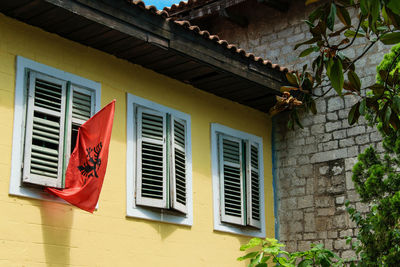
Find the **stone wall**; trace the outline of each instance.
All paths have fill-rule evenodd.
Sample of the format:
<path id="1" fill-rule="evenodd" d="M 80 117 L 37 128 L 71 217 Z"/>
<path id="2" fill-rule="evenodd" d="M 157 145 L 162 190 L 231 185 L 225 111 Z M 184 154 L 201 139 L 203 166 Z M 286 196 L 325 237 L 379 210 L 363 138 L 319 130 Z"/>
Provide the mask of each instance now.
<path id="1" fill-rule="evenodd" d="M 332 91 L 317 100 L 318 115 L 303 115 L 301 119 L 304 129 L 297 128 L 290 132 L 286 127 L 286 114 L 280 114 L 275 119 L 274 139 L 276 150 L 276 173 L 278 184 L 277 188 L 279 212 L 279 238 L 291 251 L 308 249 L 311 243 L 322 242 L 328 248 L 337 251 L 341 256 L 348 257 L 355 255 L 346 244 L 346 236 L 356 236 L 355 224 L 350 221 L 344 205 L 347 199 L 360 210 L 366 211 L 368 207 L 358 202 L 358 197 L 351 179 L 351 171 L 358 154 L 370 145 L 382 151 L 380 135 L 362 120 L 351 128 L 346 120 L 350 108 L 356 99 L 349 97 L 339 98 Z M 310 64 L 309 59 L 298 59 L 299 51 L 293 51 L 294 44 L 309 38 L 308 27 L 302 21 L 313 7 L 304 8 L 304 1 L 293 1 L 287 13 L 283 13 L 252 1 L 236 7 L 233 11 L 249 18 L 249 27 L 242 28 L 226 20 L 219 18 L 209 19 L 202 27 L 239 46 L 256 55 L 292 69 L 300 69 L 304 63 Z M 376 45 L 358 64 L 363 84 L 374 82 L 376 66 L 388 50 L 381 45 Z M 354 48 L 346 53 L 352 59 L 362 52 L 364 44 L 355 42 Z M 321 88 L 317 94 L 325 93 L 328 88 Z"/>

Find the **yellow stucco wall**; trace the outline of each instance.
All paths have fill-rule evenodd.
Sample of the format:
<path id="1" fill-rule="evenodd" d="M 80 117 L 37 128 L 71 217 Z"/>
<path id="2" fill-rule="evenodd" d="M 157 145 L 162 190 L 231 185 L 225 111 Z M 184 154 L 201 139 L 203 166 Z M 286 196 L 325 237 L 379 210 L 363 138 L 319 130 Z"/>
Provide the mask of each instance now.
<path id="1" fill-rule="evenodd" d="M 190 86 L 104 53 L 67 40 L 0 14 L 0 202 L 0 266 L 207 266 L 245 266 L 235 258 L 244 254 L 239 251 L 240 245 L 248 241 L 248 237 L 213 231 L 212 186 L 211 180 L 210 123 L 215 122 L 263 137 L 264 142 L 265 196 L 267 237 L 274 237 L 273 198 L 270 134 L 271 130 L 270 119 L 264 114 L 201 91 Z M 110 150 L 108 168 L 100 199 L 100 208 L 93 215 L 68 205 L 12 196 L 8 195 L 12 145 L 15 75 L 15 61 L 17 55 L 99 82 L 102 86 L 101 97 L 102 107 L 116 97 L 116 110 Z M 126 217 L 126 96 L 127 92 L 190 114 L 192 123 L 193 200 L 194 218 L 192 227 L 154 222 Z"/>

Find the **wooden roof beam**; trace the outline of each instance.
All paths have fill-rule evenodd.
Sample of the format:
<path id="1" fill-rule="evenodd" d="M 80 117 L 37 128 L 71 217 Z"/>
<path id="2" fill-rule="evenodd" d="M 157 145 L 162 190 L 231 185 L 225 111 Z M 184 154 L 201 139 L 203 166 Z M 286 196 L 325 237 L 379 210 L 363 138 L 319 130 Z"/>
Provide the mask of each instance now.
<path id="1" fill-rule="evenodd" d="M 244 16 L 237 14 L 234 12 L 230 11 L 226 8 L 224 8 L 220 10 L 219 15 L 240 26 L 244 28 L 248 26 L 248 19 Z"/>
<path id="2" fill-rule="evenodd" d="M 186 20 L 191 21 L 191 20 L 218 13 L 222 12 L 225 9 L 230 7 L 241 3 L 246 1 L 248 0 L 220 0 L 218 1 L 212 2 L 205 5 L 204 5 L 190 9 L 189 11 L 187 10 L 170 14 L 172 16 L 176 16 L 184 20 Z"/>
<path id="3" fill-rule="evenodd" d="M 282 73 L 275 70 L 270 70 L 262 66 L 252 66 L 254 63 L 238 54 L 233 55 L 232 52 L 221 46 L 216 44 L 208 39 L 196 34 L 188 34 L 187 29 L 173 23 L 170 23 L 160 16 L 154 15 L 150 15 L 141 8 L 137 6 L 129 4 L 124 0 L 104 0 L 100 1 L 86 0 L 43 0 L 49 3 L 67 10 L 73 13 L 143 41 L 154 44 L 177 54 L 201 63 L 211 66 L 216 69 L 255 83 L 268 88 L 272 89 L 272 91 L 279 92 L 282 81 Z"/>
<path id="4" fill-rule="evenodd" d="M 286 12 L 289 10 L 290 4 L 290 0 L 256 0 L 260 3 L 262 3 L 281 12 Z"/>

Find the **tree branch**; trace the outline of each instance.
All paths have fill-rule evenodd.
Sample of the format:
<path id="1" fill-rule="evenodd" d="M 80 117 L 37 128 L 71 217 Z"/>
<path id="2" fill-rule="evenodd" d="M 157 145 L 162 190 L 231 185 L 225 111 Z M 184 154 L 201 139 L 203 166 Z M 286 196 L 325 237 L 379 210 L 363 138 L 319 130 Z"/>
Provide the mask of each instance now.
<path id="1" fill-rule="evenodd" d="M 361 55 L 360 55 L 351 62 L 351 64 L 349 64 L 349 66 L 345 69 L 344 73 L 347 72 L 351 65 L 353 65 L 367 53 L 371 48 L 379 39 L 379 38 L 378 36 L 377 40 L 371 42 L 367 48 L 363 51 Z"/>
<path id="2" fill-rule="evenodd" d="M 326 95 L 326 94 L 332 90 L 332 87 L 330 87 L 327 91 L 320 95 L 315 95 L 317 94 L 312 93 L 312 96 L 316 97 L 317 99 L 322 97 Z"/>
<path id="3" fill-rule="evenodd" d="M 364 17 L 362 14 L 361 17 L 360 17 L 356 32 L 353 38 L 349 44 L 342 48 L 340 48 L 338 47 L 337 51 L 340 51 L 346 49 L 352 45 L 357 37 L 362 21 Z"/>

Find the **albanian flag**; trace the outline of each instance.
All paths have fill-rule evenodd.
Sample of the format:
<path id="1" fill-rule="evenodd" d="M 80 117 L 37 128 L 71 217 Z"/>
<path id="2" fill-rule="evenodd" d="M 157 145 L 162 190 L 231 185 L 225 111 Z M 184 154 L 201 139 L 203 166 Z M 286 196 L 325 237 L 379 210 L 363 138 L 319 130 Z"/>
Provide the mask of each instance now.
<path id="1" fill-rule="evenodd" d="M 65 189 L 60 190 L 53 188 L 45 188 L 50 192 L 70 203 L 86 211 L 93 213 L 97 204 L 102 186 L 106 170 L 108 158 L 109 146 L 112 129 L 115 107 L 115 100 L 106 106 L 87 121 L 79 127 L 76 145 L 70 157 L 65 177 Z"/>

